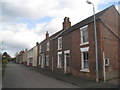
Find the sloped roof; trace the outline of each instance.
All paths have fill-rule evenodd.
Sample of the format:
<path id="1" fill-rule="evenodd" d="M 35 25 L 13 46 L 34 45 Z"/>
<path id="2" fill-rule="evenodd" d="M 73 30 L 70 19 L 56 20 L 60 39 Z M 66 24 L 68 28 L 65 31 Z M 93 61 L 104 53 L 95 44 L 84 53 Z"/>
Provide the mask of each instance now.
<path id="1" fill-rule="evenodd" d="M 94 18 L 93 15 L 77 23 L 78 23 L 70 27 L 67 30 L 61 30 L 52 35 L 49 37 L 48 41 L 54 38 L 55 36 L 59 35 L 58 37 L 61 36 L 78 29 L 90 23 L 93 22 L 94 19 L 93 19 Z M 113 5 L 95 14 L 96 17 L 96 20 L 99 20 L 102 15 L 109 9 L 112 8 L 112 7 L 115 8 L 115 6 Z M 40 44 L 48 40 L 44 39 L 41 43 L 38 44 Z M 62 32 L 63 31 L 63 32 Z M 62 33 L 61 33 L 62 32 Z M 61 33 L 61 34 L 60 33 Z M 59 35 L 60 34 L 60 35 Z"/>
<path id="2" fill-rule="evenodd" d="M 93 22 L 94 18 L 93 20 L 94 16 L 93 15 L 89 17 L 74 25 L 69 28 L 63 33 L 61 34 L 63 35 L 75 30 L 88 24 L 89 23 Z M 110 8 L 114 7 L 115 9 L 115 6 L 113 5 L 101 11 L 96 14 L 95 13 L 96 20 L 100 19 L 101 16 Z"/>
<path id="3" fill-rule="evenodd" d="M 43 41 L 38 44 L 40 45 L 42 43 L 55 39 L 53 38 L 60 34 L 63 30 L 61 30 L 57 32 L 50 36 L 49 37 L 48 39 L 44 39 Z"/>

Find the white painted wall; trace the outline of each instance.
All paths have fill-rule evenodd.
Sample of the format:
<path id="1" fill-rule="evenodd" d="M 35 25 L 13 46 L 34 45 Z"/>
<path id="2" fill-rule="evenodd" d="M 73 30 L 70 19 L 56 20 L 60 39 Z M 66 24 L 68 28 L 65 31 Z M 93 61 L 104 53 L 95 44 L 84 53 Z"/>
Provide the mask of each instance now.
<path id="1" fill-rule="evenodd" d="M 33 58 L 32 65 L 33 66 L 37 66 L 37 51 L 38 47 L 36 46 L 34 47 L 28 51 L 27 56 L 27 65 L 29 65 L 29 58 Z"/>

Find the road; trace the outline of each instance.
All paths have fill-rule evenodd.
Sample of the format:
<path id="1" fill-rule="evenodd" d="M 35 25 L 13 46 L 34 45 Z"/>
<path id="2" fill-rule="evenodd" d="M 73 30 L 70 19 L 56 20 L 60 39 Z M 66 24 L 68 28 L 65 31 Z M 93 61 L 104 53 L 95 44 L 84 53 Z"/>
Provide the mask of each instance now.
<path id="1" fill-rule="evenodd" d="M 3 88 L 80 88 L 79 86 L 75 85 L 59 80 L 56 79 L 42 74 L 38 72 L 32 70 L 28 67 L 25 67 L 22 65 L 12 63 L 8 63 L 10 64 L 7 64 L 7 68 L 5 69 L 5 73 L 3 79 Z"/>

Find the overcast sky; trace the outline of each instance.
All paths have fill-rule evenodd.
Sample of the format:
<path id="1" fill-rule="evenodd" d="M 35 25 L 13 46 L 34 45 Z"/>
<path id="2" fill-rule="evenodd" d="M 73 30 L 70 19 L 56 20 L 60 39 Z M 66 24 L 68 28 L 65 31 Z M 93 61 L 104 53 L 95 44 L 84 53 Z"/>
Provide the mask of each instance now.
<path id="1" fill-rule="evenodd" d="M 72 25 L 73 25 L 90 16 L 93 14 L 92 9 L 92 5 L 87 4 L 86 1 L 87 0 L 1 0 L 0 3 L 0 26 L 0 50 L 2 53 L 2 49 L 1 48 L 3 48 L 3 52 L 7 52 L 12 56 L 14 56 L 16 52 L 17 52 L 24 49 L 29 49 L 35 46 L 36 42 L 40 42 L 45 39 L 45 35 L 46 31 L 48 31 L 50 35 L 51 35 L 62 29 L 62 24 L 64 17 L 69 17 Z M 90 0 L 95 6 L 96 12 L 100 11 L 112 5 L 118 6 L 118 1 L 120 0 Z"/>

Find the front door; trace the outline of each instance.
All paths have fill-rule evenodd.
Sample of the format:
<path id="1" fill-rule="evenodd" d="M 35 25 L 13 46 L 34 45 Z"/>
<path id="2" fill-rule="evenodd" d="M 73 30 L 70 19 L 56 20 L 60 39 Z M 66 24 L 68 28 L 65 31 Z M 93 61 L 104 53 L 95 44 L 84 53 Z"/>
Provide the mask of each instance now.
<path id="1" fill-rule="evenodd" d="M 70 51 L 68 50 L 64 52 L 64 73 L 70 73 Z"/>

